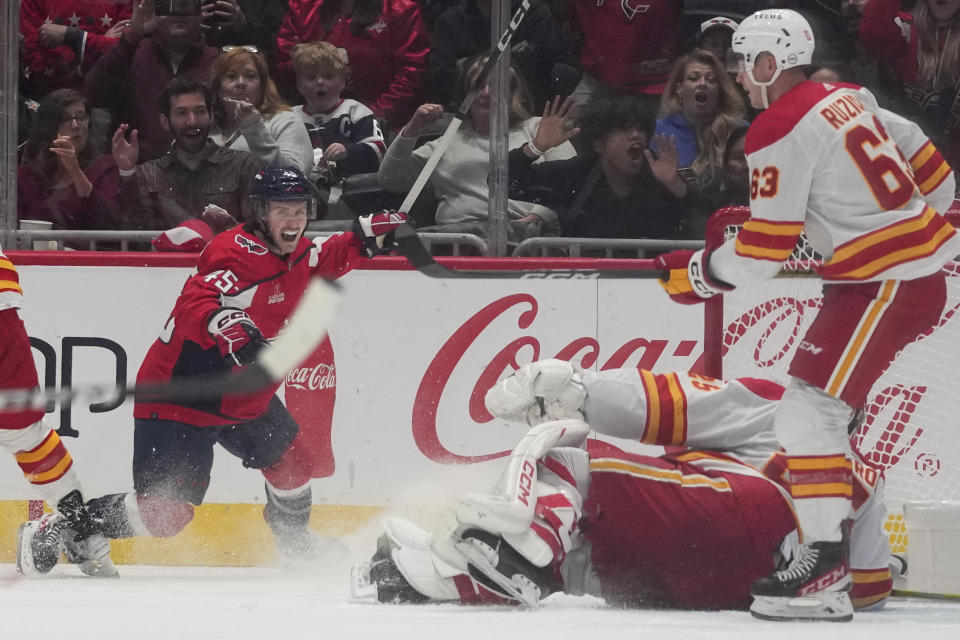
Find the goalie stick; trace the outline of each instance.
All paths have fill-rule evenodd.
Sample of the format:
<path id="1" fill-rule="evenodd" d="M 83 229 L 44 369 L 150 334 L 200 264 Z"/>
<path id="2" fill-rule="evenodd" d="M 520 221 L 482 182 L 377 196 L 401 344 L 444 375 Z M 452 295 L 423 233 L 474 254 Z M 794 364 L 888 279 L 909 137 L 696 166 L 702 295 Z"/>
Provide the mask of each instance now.
<path id="1" fill-rule="evenodd" d="M 509 44 L 518 27 L 531 7 L 531 0 L 523 0 L 512 17 L 508 26 L 499 38 L 495 49 L 485 63 L 477 77 L 476 88 L 468 92 L 442 135 L 439 139 L 426 163 L 400 206 L 399 211 L 408 213 L 419 196 L 436 166 L 448 147 L 467 114 L 473 102 L 486 83 L 487 78 Z"/>
<path id="2" fill-rule="evenodd" d="M 306 289 L 298 305 L 281 334 L 259 352 L 255 361 L 247 366 L 216 375 L 187 377 L 166 383 L 122 388 L 112 384 L 96 384 L 77 387 L 67 387 L 59 390 L 29 389 L 0 390 L 0 411 L 20 411 L 30 409 L 43 409 L 49 401 L 63 402 L 67 400 L 100 403 L 116 399 L 120 396 L 135 396 L 137 400 L 158 401 L 166 399 L 187 400 L 212 398 L 226 394 L 245 393 L 255 391 L 280 381 L 318 346 L 339 309 L 340 289 L 337 284 L 315 277 Z"/>

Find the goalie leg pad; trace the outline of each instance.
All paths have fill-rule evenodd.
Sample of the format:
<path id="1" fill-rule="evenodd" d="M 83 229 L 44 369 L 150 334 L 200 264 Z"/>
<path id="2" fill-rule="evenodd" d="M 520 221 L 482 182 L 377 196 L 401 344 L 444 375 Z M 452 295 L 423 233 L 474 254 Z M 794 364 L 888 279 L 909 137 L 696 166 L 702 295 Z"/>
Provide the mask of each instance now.
<path id="1" fill-rule="evenodd" d="M 551 449 L 569 447 L 571 451 L 581 450 L 589 431 L 589 426 L 581 420 L 557 420 L 540 424 L 530 429 L 514 449 L 495 493 L 491 494 L 468 494 L 461 499 L 455 508 L 456 519 L 464 526 L 473 526 L 499 534 L 510 533 L 520 534 L 526 532 L 535 515 L 540 460 Z M 579 464 L 578 470 L 567 472 L 580 474 L 588 468 L 588 464 Z M 579 454 L 572 454 L 586 458 L 586 451 Z M 589 473 L 582 473 L 585 478 Z"/>
<path id="2" fill-rule="evenodd" d="M 351 591 L 354 598 L 363 599 L 373 597 L 383 603 L 411 603 L 457 601 L 467 604 L 509 603 L 502 596 L 476 581 L 469 575 L 466 559 L 458 553 L 453 553 L 454 564 L 433 551 L 433 535 L 410 522 L 397 518 L 387 518 L 384 523 L 385 532 L 378 540 L 378 549 L 370 561 L 353 567 L 351 573 Z"/>

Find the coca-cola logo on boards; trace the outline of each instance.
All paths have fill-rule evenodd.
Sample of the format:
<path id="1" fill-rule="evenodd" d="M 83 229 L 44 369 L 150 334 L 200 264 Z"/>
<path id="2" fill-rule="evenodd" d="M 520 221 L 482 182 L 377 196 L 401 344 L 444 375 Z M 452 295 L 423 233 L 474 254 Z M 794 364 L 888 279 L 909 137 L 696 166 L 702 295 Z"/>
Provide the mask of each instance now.
<path id="1" fill-rule="evenodd" d="M 304 391 L 308 389 L 314 391 L 324 389 L 334 389 L 336 386 L 336 380 L 335 365 L 320 363 L 313 367 L 302 367 L 291 370 L 286 377 L 286 386 Z"/>
<path id="2" fill-rule="evenodd" d="M 448 450 L 440 440 L 437 425 L 437 410 L 448 383 L 467 351 L 493 322 L 515 309 L 521 309 L 517 321 L 518 329 L 528 329 L 537 317 L 539 306 L 536 298 L 532 294 L 520 293 L 503 297 L 487 305 L 462 324 L 442 346 L 428 366 L 417 390 L 412 413 L 413 436 L 418 449 L 430 460 L 444 464 L 464 464 L 482 462 L 506 455 L 509 450 L 480 455 L 461 455 Z M 484 406 L 484 396 L 497 380 L 528 362 L 550 357 L 571 361 L 584 368 L 591 368 L 597 364 L 600 346 L 594 337 L 577 337 L 554 354 L 542 354 L 541 343 L 536 337 L 527 335 L 514 339 L 493 356 L 483 369 L 472 389 L 468 403 L 468 414 L 475 423 L 482 424 L 494 420 Z M 636 354 L 641 353 L 637 367 L 651 369 L 665 353 L 678 357 L 690 357 L 699 343 L 695 340 L 678 340 L 633 338 L 618 348 L 599 369 L 621 368 Z M 701 364 L 699 357 L 693 364 L 684 368 L 699 371 Z"/>

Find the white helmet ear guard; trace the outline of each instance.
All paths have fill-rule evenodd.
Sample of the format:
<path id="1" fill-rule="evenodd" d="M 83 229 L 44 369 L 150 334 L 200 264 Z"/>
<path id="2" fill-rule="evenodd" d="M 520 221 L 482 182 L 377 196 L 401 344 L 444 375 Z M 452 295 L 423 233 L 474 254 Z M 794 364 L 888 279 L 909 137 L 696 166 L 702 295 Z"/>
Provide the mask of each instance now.
<path id="1" fill-rule="evenodd" d="M 783 70 L 811 64 L 815 43 L 812 29 L 806 19 L 795 11 L 787 9 L 769 9 L 753 13 L 742 21 L 732 37 L 732 51 L 742 57 L 743 67 L 755 84 L 762 86 L 768 86 L 773 83 Z M 772 78 L 765 82 L 758 82 L 753 74 L 754 65 L 759 55 L 765 52 L 775 57 L 777 67 Z"/>

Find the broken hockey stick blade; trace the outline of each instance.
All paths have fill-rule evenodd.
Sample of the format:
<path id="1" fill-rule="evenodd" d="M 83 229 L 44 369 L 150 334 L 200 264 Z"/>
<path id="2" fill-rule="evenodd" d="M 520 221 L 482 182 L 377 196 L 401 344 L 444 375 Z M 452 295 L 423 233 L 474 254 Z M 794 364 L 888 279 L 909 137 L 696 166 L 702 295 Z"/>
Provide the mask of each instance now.
<path id="1" fill-rule="evenodd" d="M 455 278 L 466 279 L 535 279 L 565 278 L 576 279 L 622 278 L 633 279 L 658 279 L 665 280 L 668 276 L 659 270 L 647 269 L 542 269 L 516 270 L 486 270 L 452 269 L 436 262 L 430 253 L 420 240 L 414 228 L 405 223 L 395 230 L 394 237 L 400 254 L 404 256 L 412 266 L 422 273 L 432 278 L 447 279 Z"/>
<path id="2" fill-rule="evenodd" d="M 314 278 L 305 291 L 297 308 L 281 334 L 259 352 L 255 361 L 246 366 L 210 376 L 199 376 L 177 379 L 168 383 L 141 385 L 134 387 L 119 387 L 113 384 L 97 384 L 51 390 L 24 389 L 0 391 L 0 411 L 18 411 L 43 408 L 51 401 L 61 402 L 107 403 L 124 396 L 134 396 L 137 400 L 150 402 L 199 400 L 215 398 L 228 394 L 247 393 L 257 391 L 280 381 L 318 346 L 327 333 L 328 326 L 336 316 L 340 305 L 340 287 L 320 278 Z"/>

